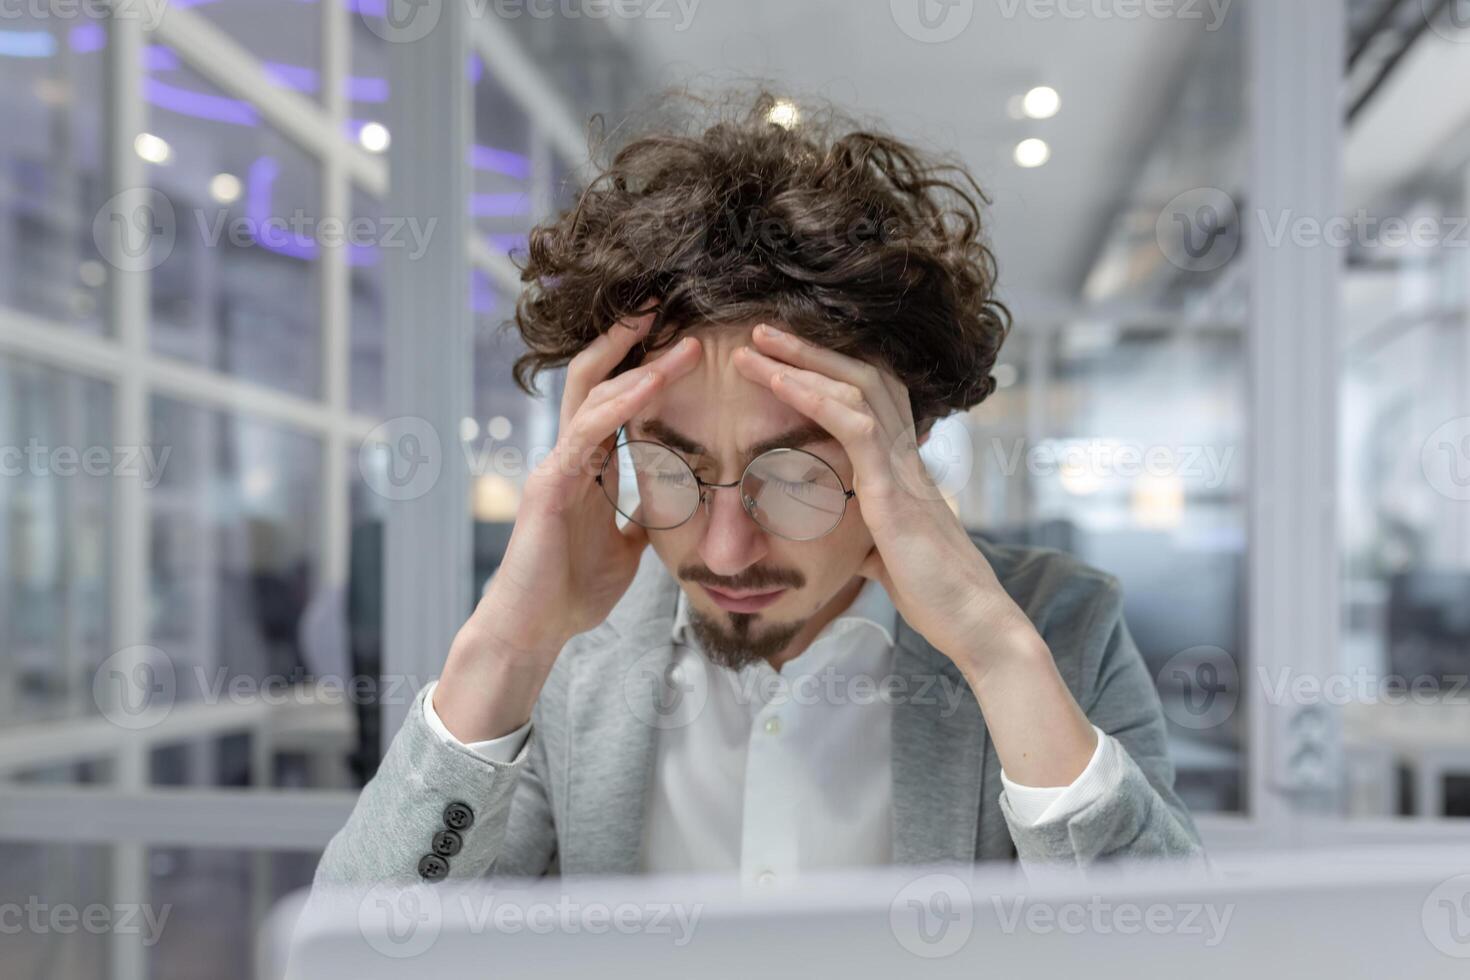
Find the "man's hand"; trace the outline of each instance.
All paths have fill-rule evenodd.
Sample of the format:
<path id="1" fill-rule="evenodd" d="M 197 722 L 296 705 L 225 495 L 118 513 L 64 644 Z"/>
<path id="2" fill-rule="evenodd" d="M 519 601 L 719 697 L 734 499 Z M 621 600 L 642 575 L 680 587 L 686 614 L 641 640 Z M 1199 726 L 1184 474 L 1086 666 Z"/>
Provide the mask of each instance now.
<path id="1" fill-rule="evenodd" d="M 1039 642 L 1031 622 L 1005 591 L 957 517 L 934 486 L 922 462 L 906 387 L 890 372 L 762 324 L 752 333 L 756 347 L 736 351 L 735 363 L 744 376 L 767 387 L 777 397 L 820 424 L 840 442 L 853 464 L 857 505 L 876 544 L 859 573 L 880 580 L 906 621 L 943 653 L 982 672 L 987 657 L 1004 655 L 1011 647 Z"/>
<path id="2" fill-rule="evenodd" d="M 762 323 L 753 331 L 753 346 L 737 350 L 734 361 L 741 373 L 822 426 L 837 439 L 853 462 L 855 498 L 876 545 L 859 571 L 866 577 L 879 579 L 905 621 L 957 664 L 979 700 L 1003 767 L 1012 780 L 1031 786 L 1066 786 L 1084 769 L 1097 743 L 1090 724 L 1060 677 L 1049 650 L 1022 609 L 1011 599 L 955 514 L 934 487 L 921 460 L 907 389 L 892 373 Z"/>
<path id="3" fill-rule="evenodd" d="M 691 370 L 701 357 L 698 339 L 689 338 L 614 379 L 607 376 L 646 335 L 655 317 L 651 311 L 613 326 L 574 357 L 568 367 L 557 443 L 528 479 L 506 552 L 484 596 L 456 637 L 434 696 L 434 708 L 450 732 L 464 742 L 500 737 L 526 722 L 552 665 L 565 641 L 603 621 L 630 585 L 647 544 L 646 531 L 638 524 L 616 525 L 616 513 L 595 481 L 601 461 L 614 451 L 617 431 L 669 381 Z M 616 485 L 616 457 L 606 475 Z"/>

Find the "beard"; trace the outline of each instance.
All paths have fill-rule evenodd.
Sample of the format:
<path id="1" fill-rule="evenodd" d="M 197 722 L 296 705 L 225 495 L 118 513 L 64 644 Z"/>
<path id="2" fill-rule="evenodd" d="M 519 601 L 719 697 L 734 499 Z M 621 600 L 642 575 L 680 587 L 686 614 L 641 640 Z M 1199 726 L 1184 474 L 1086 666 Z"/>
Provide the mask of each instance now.
<path id="1" fill-rule="evenodd" d="M 708 660 L 715 665 L 733 671 L 738 671 L 758 661 L 765 660 L 785 649 L 806 624 L 806 620 L 757 626 L 758 613 L 722 613 L 719 618 L 705 616 L 691 605 L 688 610 L 691 629 Z"/>
<path id="2" fill-rule="evenodd" d="M 685 595 L 691 628 L 708 660 L 717 666 L 735 671 L 779 653 L 785 649 L 806 624 L 805 619 L 790 623 L 759 624 L 760 613 L 721 612 L 712 617 L 701 613 Z M 760 589 L 783 587 L 800 590 L 806 583 L 805 576 L 796 569 L 750 568 L 732 581 L 722 580 L 701 566 L 689 565 L 680 569 L 678 577 L 685 581 L 735 590 Z"/>

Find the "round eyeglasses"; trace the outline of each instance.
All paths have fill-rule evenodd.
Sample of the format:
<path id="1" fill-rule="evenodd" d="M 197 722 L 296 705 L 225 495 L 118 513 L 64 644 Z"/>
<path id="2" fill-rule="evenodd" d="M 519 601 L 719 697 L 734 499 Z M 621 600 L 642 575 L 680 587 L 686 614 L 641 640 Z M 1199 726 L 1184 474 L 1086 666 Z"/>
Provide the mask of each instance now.
<path id="1" fill-rule="evenodd" d="M 799 449 L 781 448 L 770 450 L 750 460 L 738 481 L 722 484 L 703 481 L 682 457 L 662 443 L 630 439 L 619 444 L 604 461 L 596 480 L 620 515 L 650 530 L 669 530 L 692 519 L 702 501 L 708 510 L 708 491 L 739 487 L 742 506 L 761 529 L 789 541 L 809 541 L 826 535 L 837 527 L 855 490 L 847 489 L 835 470 L 821 458 Z M 609 466 L 616 466 L 616 475 L 609 474 Z"/>

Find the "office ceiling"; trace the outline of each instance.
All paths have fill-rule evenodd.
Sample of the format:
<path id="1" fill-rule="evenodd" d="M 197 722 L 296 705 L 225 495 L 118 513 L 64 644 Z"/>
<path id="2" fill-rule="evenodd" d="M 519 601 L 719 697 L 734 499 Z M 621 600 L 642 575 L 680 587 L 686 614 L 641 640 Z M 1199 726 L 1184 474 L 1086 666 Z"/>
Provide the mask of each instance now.
<path id="1" fill-rule="evenodd" d="M 1006 295 L 1022 309 L 1069 303 L 1076 297 L 1111 216 L 1132 183 L 1156 128 L 1173 100 L 1196 45 L 1210 42 L 1210 4 L 1193 5 L 1202 20 L 1070 16 L 1061 10 L 1124 9 L 1127 5 L 1034 3 L 1018 0 L 848 0 L 696 0 L 686 21 L 672 0 L 646 8 L 667 11 L 669 16 L 630 19 L 616 26 L 644 57 L 651 88 L 673 84 L 719 85 L 748 76 L 766 77 L 795 95 L 824 97 L 884 121 L 897 132 L 959 153 L 994 200 L 990 223 Z M 918 41 L 898 25 L 919 3 L 968 21 L 955 37 L 941 42 Z M 1018 120 L 1008 113 L 1008 100 L 1039 84 L 1053 85 L 1061 95 L 1061 112 L 1047 121 Z M 1034 136 L 1046 139 L 1053 150 L 1049 164 L 1025 170 L 1011 162 L 1016 142 Z M 957 20 L 943 23 L 937 33 L 952 32 Z"/>

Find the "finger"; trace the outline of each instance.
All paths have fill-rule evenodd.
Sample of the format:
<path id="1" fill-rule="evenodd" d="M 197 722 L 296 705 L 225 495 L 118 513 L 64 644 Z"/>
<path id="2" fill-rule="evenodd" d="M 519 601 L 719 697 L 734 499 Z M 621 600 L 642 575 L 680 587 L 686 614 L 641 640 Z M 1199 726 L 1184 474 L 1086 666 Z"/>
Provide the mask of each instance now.
<path id="1" fill-rule="evenodd" d="M 863 484 L 863 489 L 876 489 L 889 478 L 882 425 L 873 415 L 853 408 L 805 380 L 793 369 L 784 369 L 770 378 L 769 389 L 776 397 L 819 424 L 837 439 L 853 462 L 856 479 Z"/>
<path id="2" fill-rule="evenodd" d="M 558 443 L 558 453 L 563 464 L 577 467 L 600 466 L 601 459 L 593 460 L 594 451 L 600 448 L 605 452 L 610 450 L 609 441 L 633 414 L 641 410 L 668 381 L 685 373 L 697 363 L 700 346 L 695 338 L 685 338 L 670 354 L 638 370 L 636 379 L 627 389 L 604 398 L 592 405 L 584 405 L 571 420 Z"/>
<path id="3" fill-rule="evenodd" d="M 802 368 L 809 369 L 860 388 L 876 408 L 880 402 L 890 402 L 895 406 L 896 429 L 912 424 L 908 390 L 892 373 L 854 357 L 808 342 L 791 333 L 764 323 L 758 325 L 752 334 L 752 340 L 758 351 Z"/>
<path id="4" fill-rule="evenodd" d="M 623 359 L 635 344 L 645 337 L 656 316 L 653 311 L 624 318 L 596 338 L 568 363 L 559 419 L 564 427 L 575 414 L 592 388 L 602 381 Z"/>
<path id="5" fill-rule="evenodd" d="M 657 374 L 666 381 L 685 375 L 700 359 L 701 346 L 697 338 L 687 337 L 646 363 L 600 383 L 589 392 L 583 403 L 583 409 L 594 408 L 629 389 L 649 374 Z"/>
<path id="6" fill-rule="evenodd" d="M 749 347 L 740 347 L 733 353 L 735 367 L 749 379 L 770 387 L 776 376 L 787 373 L 828 396 L 858 411 L 873 415 L 886 431 L 901 431 L 901 422 L 896 417 L 891 405 L 885 411 L 870 403 L 865 393 L 853 384 L 837 380 L 820 373 L 799 368 L 767 356 Z"/>

